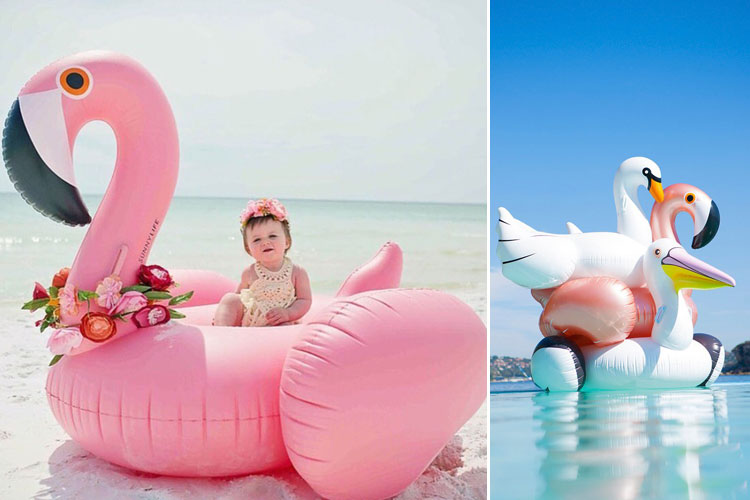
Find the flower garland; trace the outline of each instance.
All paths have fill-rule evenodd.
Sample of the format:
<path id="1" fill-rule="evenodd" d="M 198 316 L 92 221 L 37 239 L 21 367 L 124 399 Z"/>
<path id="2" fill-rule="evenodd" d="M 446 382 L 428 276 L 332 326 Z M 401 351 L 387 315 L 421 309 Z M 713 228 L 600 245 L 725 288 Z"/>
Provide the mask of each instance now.
<path id="1" fill-rule="evenodd" d="M 271 216 L 276 220 L 280 222 L 287 220 L 287 212 L 285 207 L 278 199 L 272 198 L 261 198 L 257 200 L 249 200 L 245 208 L 240 216 L 241 228 L 244 229 L 250 218 L 258 217 Z"/>
<path id="2" fill-rule="evenodd" d="M 55 328 L 46 345 L 54 355 L 49 365 L 53 365 L 80 345 L 84 337 L 93 342 L 105 342 L 117 333 L 116 320 L 127 321 L 126 317 L 131 315 L 131 320 L 139 329 L 165 323 L 171 319 L 185 318 L 181 312 L 155 302 L 167 300 L 169 306 L 185 303 L 193 296 L 193 290 L 175 297 L 167 290 L 175 284 L 169 272 L 163 267 L 156 265 L 143 265 L 139 267 L 137 284 L 125 287 L 117 274 L 109 276 L 98 283 L 95 291 L 79 290 L 67 280 L 70 269 L 65 267 L 55 274 L 50 287 L 46 288 L 39 283 L 35 283 L 32 300 L 25 303 L 21 308 L 33 312 L 44 307 L 45 317 L 34 324 L 43 332 L 50 327 Z M 79 324 L 65 325 L 60 322 L 60 312 L 75 316 L 84 302 L 88 311 L 81 317 Z M 108 312 L 90 312 L 91 300 Z"/>

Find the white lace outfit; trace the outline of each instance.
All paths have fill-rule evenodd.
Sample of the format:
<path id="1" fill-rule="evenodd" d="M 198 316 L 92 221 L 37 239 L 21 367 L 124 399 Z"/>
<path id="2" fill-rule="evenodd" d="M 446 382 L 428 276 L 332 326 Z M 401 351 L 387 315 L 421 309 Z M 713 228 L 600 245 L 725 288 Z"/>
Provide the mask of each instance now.
<path id="1" fill-rule="evenodd" d="M 244 306 L 244 313 L 242 319 L 242 326 L 266 326 L 266 313 L 273 308 L 288 308 L 296 299 L 294 286 L 292 280 L 293 265 L 290 259 L 285 257 L 281 268 L 277 271 L 271 271 L 256 262 L 254 267 L 257 278 L 249 287 L 240 291 L 240 299 Z"/>

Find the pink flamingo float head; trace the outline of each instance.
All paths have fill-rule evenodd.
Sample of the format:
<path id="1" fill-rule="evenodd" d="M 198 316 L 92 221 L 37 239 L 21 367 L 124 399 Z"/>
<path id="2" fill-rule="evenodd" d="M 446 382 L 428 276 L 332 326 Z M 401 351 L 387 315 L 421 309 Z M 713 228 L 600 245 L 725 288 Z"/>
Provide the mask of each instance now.
<path id="1" fill-rule="evenodd" d="M 166 97 L 155 79 L 137 61 L 125 56 L 105 51 L 90 51 L 63 58 L 42 69 L 24 86 L 9 113 L 4 130 L 3 155 L 11 180 L 27 202 L 43 214 L 55 220 L 71 225 L 91 224 L 75 257 L 68 280 L 78 288 L 92 290 L 101 279 L 112 274 L 118 274 L 125 283 L 134 283 L 139 265 L 145 264 L 172 197 L 176 183 L 179 159 L 178 137 L 174 117 Z M 77 188 L 73 168 L 72 152 L 77 134 L 86 123 L 97 120 L 105 121 L 113 130 L 117 145 L 117 157 L 113 175 L 98 210 L 92 220 Z M 73 353 L 84 352 L 98 345 L 86 339 Z M 63 315 L 63 323 L 74 323 L 79 318 Z M 124 326 L 117 331 L 119 337 L 134 327 Z"/>
<path id="2" fill-rule="evenodd" d="M 706 246 L 714 237 L 718 231 L 720 222 L 719 210 L 715 202 L 702 190 L 689 184 L 679 183 L 668 186 L 664 191 L 664 201 L 660 203 L 654 203 L 650 219 L 653 241 L 663 238 L 671 238 L 679 242 L 675 228 L 675 223 L 677 215 L 682 212 L 688 213 L 694 221 L 694 235 L 691 246 L 696 249 Z"/>

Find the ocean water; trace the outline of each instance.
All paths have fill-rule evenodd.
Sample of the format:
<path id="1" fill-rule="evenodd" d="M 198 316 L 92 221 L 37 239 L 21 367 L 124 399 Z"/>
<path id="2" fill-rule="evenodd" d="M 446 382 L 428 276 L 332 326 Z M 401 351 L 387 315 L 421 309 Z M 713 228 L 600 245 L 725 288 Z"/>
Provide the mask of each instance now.
<path id="1" fill-rule="evenodd" d="M 750 376 L 721 376 L 711 388 L 661 391 L 606 391 L 583 393 L 550 393 L 538 391 L 530 382 L 492 383 L 490 399 L 490 479 L 492 499 L 540 498 L 545 499 L 706 499 L 750 498 Z"/>
<path id="2" fill-rule="evenodd" d="M 404 269 L 402 286 L 435 288 L 454 294 L 470 304 L 483 318 L 486 310 L 486 206 L 479 205 L 283 200 L 289 211 L 293 244 L 288 256 L 307 270 L 315 293 L 332 294 L 351 271 L 371 258 L 384 242 L 391 240 L 398 243 L 404 251 Z M 68 227 L 45 218 L 29 206 L 15 193 L 0 193 L 0 316 L 5 316 L 30 298 L 35 280 L 48 285 L 57 269 L 71 264 L 87 228 Z M 240 273 L 252 260 L 244 251 L 237 219 L 247 200 L 222 198 L 174 198 L 147 262 L 170 268 L 210 269 L 239 280 Z M 85 196 L 84 199 L 92 216 L 102 197 Z"/>

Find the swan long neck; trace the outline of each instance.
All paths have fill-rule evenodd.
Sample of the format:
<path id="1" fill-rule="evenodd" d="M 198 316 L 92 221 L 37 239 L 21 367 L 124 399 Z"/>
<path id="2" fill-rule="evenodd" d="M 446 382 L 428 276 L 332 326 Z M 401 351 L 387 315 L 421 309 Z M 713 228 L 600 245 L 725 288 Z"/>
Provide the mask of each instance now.
<path id="1" fill-rule="evenodd" d="M 656 309 L 656 313 L 651 337 L 662 346 L 672 349 L 681 350 L 687 348 L 692 340 L 693 334 L 692 312 L 682 294 L 675 291 L 673 284 L 660 269 L 655 271 L 661 273 L 664 277 L 648 277 L 647 282 L 649 290 L 653 297 Z"/>
<path id="2" fill-rule="evenodd" d="M 93 290 L 99 281 L 114 272 L 119 274 L 126 286 L 136 281 L 138 267 L 145 263 L 170 203 L 176 183 L 179 159 L 179 147 L 175 120 L 165 95 L 151 75 L 136 62 L 113 64 L 112 71 L 118 78 L 98 78 L 97 96 L 91 95 L 85 106 L 79 106 L 67 120 L 71 148 L 80 129 L 89 121 L 100 120 L 109 124 L 115 135 L 117 146 L 117 157 L 112 178 L 73 263 L 69 279 L 80 288 Z"/>
<path id="3" fill-rule="evenodd" d="M 632 238 L 641 243 L 647 245 L 652 243 L 651 228 L 642 208 L 639 200 L 637 194 L 638 185 L 625 182 L 622 172 L 618 171 L 615 175 L 613 186 L 613 191 L 617 217 L 617 231 Z"/>

